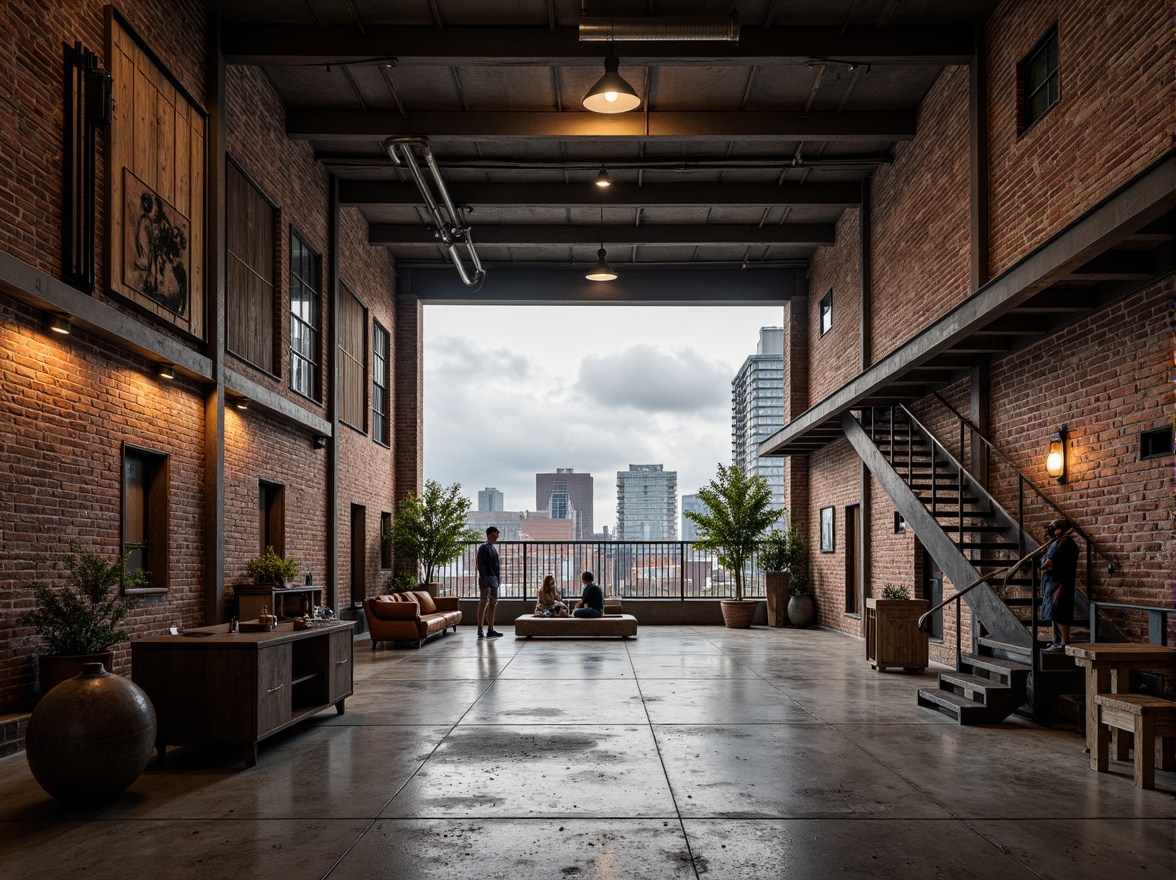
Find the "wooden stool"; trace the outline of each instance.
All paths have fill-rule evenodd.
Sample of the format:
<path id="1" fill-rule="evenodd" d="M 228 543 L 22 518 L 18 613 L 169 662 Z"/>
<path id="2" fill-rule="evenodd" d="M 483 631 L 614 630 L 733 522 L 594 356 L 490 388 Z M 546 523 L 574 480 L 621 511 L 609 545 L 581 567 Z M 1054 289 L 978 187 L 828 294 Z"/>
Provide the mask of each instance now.
<path id="1" fill-rule="evenodd" d="M 1110 728 L 1134 733 L 1134 784 L 1143 789 L 1153 789 L 1156 763 L 1156 737 L 1176 737 L 1176 702 L 1147 695 L 1125 694 L 1098 694 L 1096 698 L 1098 719 L 1095 747 L 1091 752 L 1091 767 L 1100 773 L 1108 770 Z"/>

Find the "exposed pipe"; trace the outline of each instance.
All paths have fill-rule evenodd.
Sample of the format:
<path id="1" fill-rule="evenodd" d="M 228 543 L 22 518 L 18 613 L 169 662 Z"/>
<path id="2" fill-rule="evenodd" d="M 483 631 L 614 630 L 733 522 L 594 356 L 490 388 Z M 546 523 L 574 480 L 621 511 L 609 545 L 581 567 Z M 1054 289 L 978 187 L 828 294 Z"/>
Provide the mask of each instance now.
<path id="1" fill-rule="evenodd" d="M 447 191 L 440 170 L 426 138 L 422 137 L 390 138 L 383 143 L 387 154 L 396 165 L 407 168 L 417 187 L 432 221 L 435 235 L 440 241 L 466 287 L 479 287 L 486 276 L 473 243 L 470 228 L 463 222 L 461 212 L 457 209 Z M 432 176 L 432 189 L 426 180 L 414 151 L 419 151 Z M 463 246 L 474 269 L 472 277 L 467 271 L 457 250 L 458 246 Z"/>
<path id="2" fill-rule="evenodd" d="M 739 42 L 740 25 L 737 11 L 733 10 L 725 16 L 606 17 L 582 15 L 579 24 L 579 40 L 583 42 L 591 41 L 612 42 L 637 41 L 657 42 L 678 41 L 716 41 Z"/>

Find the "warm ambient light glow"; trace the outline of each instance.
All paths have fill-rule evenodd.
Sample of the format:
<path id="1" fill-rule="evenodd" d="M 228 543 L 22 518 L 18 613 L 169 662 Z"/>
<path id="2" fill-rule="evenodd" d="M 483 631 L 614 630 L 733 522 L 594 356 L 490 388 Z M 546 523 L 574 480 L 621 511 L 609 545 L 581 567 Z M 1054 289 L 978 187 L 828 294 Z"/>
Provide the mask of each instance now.
<path id="1" fill-rule="evenodd" d="M 244 398 L 238 398 L 235 403 L 236 409 L 243 411 L 248 410 L 249 404 L 248 400 Z"/>
<path id="2" fill-rule="evenodd" d="M 158 367 L 157 374 L 158 378 L 166 380 L 174 380 L 175 376 L 174 369 L 169 365 L 165 364 Z"/>
<path id="3" fill-rule="evenodd" d="M 599 187 L 606 188 L 611 186 L 611 179 L 606 169 L 602 167 L 596 179 L 595 184 Z"/>
<path id="4" fill-rule="evenodd" d="M 618 73 L 619 60 L 611 54 L 605 60 L 605 74 L 596 82 L 582 101 L 583 106 L 590 111 L 600 113 L 621 113 L 636 109 L 642 104 L 633 87 Z"/>
<path id="5" fill-rule="evenodd" d="M 65 317 L 57 316 L 51 319 L 49 323 L 49 330 L 60 335 L 71 335 L 72 329 L 69 321 Z"/>
<path id="6" fill-rule="evenodd" d="M 1061 426 L 1055 434 L 1051 436 L 1046 462 L 1046 470 L 1049 476 L 1063 485 L 1067 479 L 1067 466 L 1066 447 L 1067 431 L 1065 426 Z"/>
<path id="7" fill-rule="evenodd" d="M 608 265 L 606 259 L 606 250 L 602 247 L 598 252 L 598 262 L 594 268 L 585 276 L 587 280 L 596 281 L 608 281 L 615 280 L 618 276 Z"/>

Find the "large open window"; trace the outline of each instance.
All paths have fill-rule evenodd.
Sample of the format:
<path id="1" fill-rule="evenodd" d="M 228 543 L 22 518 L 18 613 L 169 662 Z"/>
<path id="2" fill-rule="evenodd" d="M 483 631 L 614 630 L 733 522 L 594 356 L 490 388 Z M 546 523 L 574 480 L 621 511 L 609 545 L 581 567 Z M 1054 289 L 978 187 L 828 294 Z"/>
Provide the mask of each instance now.
<path id="1" fill-rule="evenodd" d="M 274 355 L 275 243 L 276 208 L 234 163 L 228 162 L 226 176 L 226 236 L 228 260 L 226 298 L 226 344 L 229 351 L 270 374 L 277 374 Z"/>
<path id="2" fill-rule="evenodd" d="M 315 401 L 320 401 L 320 256 L 291 228 L 290 237 L 290 383 L 293 390 Z"/>

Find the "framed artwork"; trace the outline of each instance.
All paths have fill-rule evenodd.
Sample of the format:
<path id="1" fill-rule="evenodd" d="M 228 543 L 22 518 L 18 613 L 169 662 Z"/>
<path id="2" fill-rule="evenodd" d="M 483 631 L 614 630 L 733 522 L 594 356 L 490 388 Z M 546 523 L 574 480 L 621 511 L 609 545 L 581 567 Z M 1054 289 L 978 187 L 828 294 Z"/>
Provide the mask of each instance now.
<path id="1" fill-rule="evenodd" d="M 107 50 L 112 78 L 114 115 L 107 133 L 108 289 L 144 312 L 198 339 L 204 339 L 204 205 L 206 115 L 113 9 L 107 8 Z"/>
<path id="2" fill-rule="evenodd" d="M 832 552 L 835 548 L 835 528 L 834 507 L 825 507 L 820 510 L 820 550 L 823 552 Z"/>

